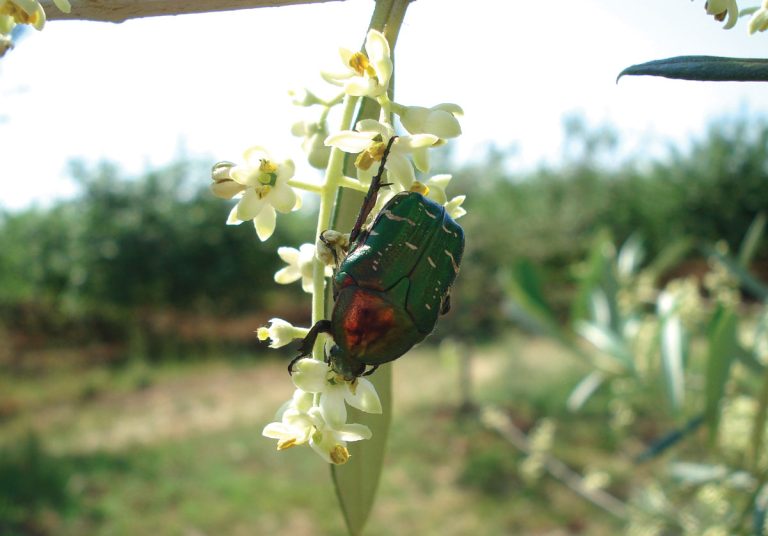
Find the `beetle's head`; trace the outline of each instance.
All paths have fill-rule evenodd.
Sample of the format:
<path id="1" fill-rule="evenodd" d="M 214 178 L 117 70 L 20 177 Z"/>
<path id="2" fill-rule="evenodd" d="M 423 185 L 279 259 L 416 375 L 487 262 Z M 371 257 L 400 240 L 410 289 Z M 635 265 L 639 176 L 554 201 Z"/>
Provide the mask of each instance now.
<path id="1" fill-rule="evenodd" d="M 329 362 L 332 369 L 346 379 L 351 381 L 360 376 L 365 372 L 365 364 L 361 363 L 353 358 L 334 343 L 330 350 Z"/>

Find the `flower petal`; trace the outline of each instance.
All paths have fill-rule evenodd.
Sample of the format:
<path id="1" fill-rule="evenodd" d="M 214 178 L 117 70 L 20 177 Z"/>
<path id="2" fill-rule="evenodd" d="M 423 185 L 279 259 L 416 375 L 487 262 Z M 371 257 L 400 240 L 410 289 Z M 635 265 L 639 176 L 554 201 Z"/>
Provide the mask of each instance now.
<path id="1" fill-rule="evenodd" d="M 442 110 L 450 113 L 456 116 L 463 116 L 464 114 L 463 109 L 458 105 L 454 103 L 442 103 L 437 105 L 432 108 L 434 110 Z"/>
<path id="2" fill-rule="evenodd" d="M 336 386 L 331 386 L 322 393 L 320 400 L 320 407 L 324 419 L 331 427 L 336 428 L 343 425 L 346 421 L 347 413 L 345 402 L 345 392 L 347 389 L 347 385 L 338 385 Z"/>
<path id="3" fill-rule="evenodd" d="M 318 443 L 313 436 L 310 440 L 310 445 L 313 450 L 324 460 L 328 463 L 333 463 L 333 460 L 331 458 L 328 446 L 323 442 Z"/>
<path id="4" fill-rule="evenodd" d="M 289 284 L 295 282 L 302 276 L 297 266 L 288 266 L 281 269 L 274 274 L 274 280 L 279 284 Z"/>
<path id="5" fill-rule="evenodd" d="M 235 196 L 244 191 L 245 186 L 233 180 L 223 180 L 212 183 L 210 186 L 212 193 L 217 197 L 224 199 L 231 199 Z"/>
<path id="6" fill-rule="evenodd" d="M 70 13 L 71 9 L 70 1 L 66 0 L 53 0 L 57 8 L 64 13 Z"/>
<path id="7" fill-rule="evenodd" d="M 287 159 L 279 164 L 277 173 L 279 177 L 279 182 L 285 182 L 294 176 L 295 170 L 295 164 L 291 159 Z"/>
<path id="8" fill-rule="evenodd" d="M 262 431 L 262 435 L 269 438 L 281 440 L 295 438 L 297 432 L 293 427 L 281 422 L 273 422 L 266 425 Z"/>
<path id="9" fill-rule="evenodd" d="M 407 190 L 415 180 L 415 175 L 413 167 L 408 159 L 401 154 L 391 152 L 385 166 L 389 173 L 388 177 L 401 183 Z"/>
<path id="10" fill-rule="evenodd" d="M 242 221 L 245 221 L 253 219 L 258 216 L 266 204 L 264 200 L 251 188 L 244 191 L 244 193 L 237 205 L 237 218 Z"/>
<path id="11" fill-rule="evenodd" d="M 440 110 L 435 110 L 429 114 L 424 126 L 424 131 L 435 135 L 441 138 L 446 139 L 456 137 L 461 134 L 461 128 L 459 123 L 455 116 L 448 112 Z"/>
<path id="12" fill-rule="evenodd" d="M 292 187 L 283 182 L 278 182 L 269 193 L 268 196 L 269 203 L 279 211 L 285 213 L 290 212 L 294 207 L 296 203 L 296 194 Z"/>
<path id="13" fill-rule="evenodd" d="M 238 207 L 236 204 L 231 210 L 228 216 L 226 223 L 228 225 L 238 225 L 244 222 L 243 221 L 243 220 L 238 219 L 237 215 Z"/>
<path id="14" fill-rule="evenodd" d="M 436 144 L 439 140 L 438 136 L 431 134 L 423 133 L 425 134 L 417 134 L 410 136 L 403 136 L 399 138 L 397 142 L 398 150 L 407 151 L 425 147 L 430 147 Z"/>
<path id="15" fill-rule="evenodd" d="M 429 158 L 428 148 L 423 147 L 414 149 L 412 154 L 413 162 L 417 169 L 423 172 L 428 172 L 430 167 Z"/>
<path id="16" fill-rule="evenodd" d="M 299 249 L 294 248 L 290 247 L 279 247 L 277 251 L 279 256 L 286 264 L 298 266 L 301 253 Z"/>
<path id="17" fill-rule="evenodd" d="M 394 134 L 394 129 L 389 125 L 373 119 L 363 119 L 358 122 L 355 127 L 358 132 L 372 132 L 381 136 L 383 140 L 388 141 Z"/>
<path id="18" fill-rule="evenodd" d="M 325 145 L 337 147 L 345 152 L 352 153 L 358 153 L 366 149 L 370 146 L 372 140 L 377 134 L 377 132 L 360 132 L 345 130 L 328 136 L 325 140 Z"/>
<path id="19" fill-rule="evenodd" d="M 390 57 L 390 47 L 388 42 L 384 35 L 380 32 L 372 29 L 367 34 L 365 45 L 365 51 L 370 61 L 376 61 Z"/>
<path id="20" fill-rule="evenodd" d="M 263 208 L 257 216 L 253 220 L 257 235 L 261 241 L 265 241 L 273 234 L 276 224 L 276 213 L 273 207 L 265 203 Z"/>
<path id="21" fill-rule="evenodd" d="M 335 430 L 335 436 L 343 441 L 355 441 L 369 439 L 372 437 L 372 432 L 367 426 L 355 423 L 351 423 L 340 427 Z"/>
<path id="22" fill-rule="evenodd" d="M 356 76 L 349 79 L 344 85 L 344 90 L 347 95 L 354 96 L 365 96 L 376 97 L 383 93 L 383 92 L 374 79 Z"/>
<path id="23" fill-rule="evenodd" d="M 255 168 L 259 167 L 262 159 L 271 160 L 270 155 L 268 151 L 264 148 L 260 146 L 252 146 L 244 151 L 243 155 L 245 161 L 249 167 Z"/>
<path id="24" fill-rule="evenodd" d="M 317 393 L 322 392 L 328 387 L 327 377 L 329 370 L 328 365 L 321 361 L 310 358 L 303 358 L 294 365 L 291 378 L 295 386 L 303 391 L 310 393 Z"/>
<path id="25" fill-rule="evenodd" d="M 405 113 L 399 118 L 404 128 L 411 134 L 418 134 L 424 132 L 424 125 L 428 116 L 430 111 L 426 107 L 411 106 L 406 108 Z"/>
<path id="26" fill-rule="evenodd" d="M 352 394 L 352 389 L 348 389 L 346 400 L 349 405 L 368 413 L 381 414 L 382 410 L 381 402 L 373 384 L 368 380 L 362 377 L 357 379 L 357 384 Z"/>

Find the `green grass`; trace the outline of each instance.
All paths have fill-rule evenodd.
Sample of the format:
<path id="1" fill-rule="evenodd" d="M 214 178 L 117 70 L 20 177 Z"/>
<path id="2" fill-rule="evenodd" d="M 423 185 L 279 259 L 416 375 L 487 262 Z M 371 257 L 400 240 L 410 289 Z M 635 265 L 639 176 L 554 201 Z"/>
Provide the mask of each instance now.
<path id="1" fill-rule="evenodd" d="M 261 429 L 292 390 L 283 362 L 267 361 L 250 364 L 219 361 L 164 365 L 154 369 L 140 364 L 118 369 L 61 370 L 40 378 L 3 378 L 0 400 L 13 400 L 16 408 L 0 428 L 0 533 L 45 535 L 224 534 L 344 535 L 345 531 L 330 481 L 329 469 L 308 447 L 276 452 L 272 441 L 261 437 Z M 396 534 L 454 535 L 539 534 L 559 530 L 563 533 L 615 534 L 619 527 L 612 519 L 549 478 L 527 485 L 517 473 L 522 455 L 492 432 L 483 429 L 475 415 L 457 412 L 460 402 L 456 364 L 439 359 L 433 349 L 421 348 L 396 364 L 393 427 L 378 500 L 365 534 L 372 536 Z M 562 436 L 572 440 L 575 465 L 607 452 L 595 438 L 603 424 L 591 421 L 583 431 L 563 410 L 565 396 L 578 375 L 578 367 L 554 347 L 538 341 L 513 340 L 472 351 L 473 401 L 507 406 L 520 426 L 529 426 L 546 413 L 563 416 Z M 18 493 L 21 474 L 34 488 L 23 496 Z M 39 474 L 29 480 L 32 465 Z"/>

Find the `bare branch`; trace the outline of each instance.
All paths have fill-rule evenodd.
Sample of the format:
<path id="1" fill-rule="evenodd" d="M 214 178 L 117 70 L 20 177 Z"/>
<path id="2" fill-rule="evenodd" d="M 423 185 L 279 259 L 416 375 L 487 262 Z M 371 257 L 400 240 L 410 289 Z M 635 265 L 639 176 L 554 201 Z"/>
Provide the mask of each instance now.
<path id="1" fill-rule="evenodd" d="M 48 20 L 70 20 L 74 19 L 113 22 L 120 22 L 130 19 L 147 17 L 236 10 L 263 7 L 272 7 L 290 5 L 317 3 L 340 0 L 132 0 L 71 0 L 72 8 L 71 13 L 63 13 L 56 8 L 52 0 L 41 0 Z"/>
<path id="2" fill-rule="evenodd" d="M 612 495 L 600 489 L 593 489 L 587 486 L 582 476 L 571 469 L 561 461 L 548 454 L 543 461 L 544 467 L 549 474 L 583 498 L 600 508 L 620 519 L 626 520 L 628 516 L 628 507 L 624 502 Z M 488 407 L 483 411 L 482 418 L 484 424 L 498 433 L 516 448 L 526 454 L 531 454 L 532 450 L 528 438 L 511 420 L 507 415 L 496 409 Z"/>

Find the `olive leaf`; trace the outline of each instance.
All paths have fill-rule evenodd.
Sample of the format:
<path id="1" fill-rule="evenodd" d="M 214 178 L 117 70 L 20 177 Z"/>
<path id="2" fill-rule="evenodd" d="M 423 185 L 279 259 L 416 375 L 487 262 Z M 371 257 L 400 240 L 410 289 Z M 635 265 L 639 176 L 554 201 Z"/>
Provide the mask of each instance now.
<path id="1" fill-rule="evenodd" d="M 382 414 L 365 413 L 354 408 L 348 408 L 349 421 L 367 425 L 372 431 L 372 438 L 368 440 L 348 443 L 350 458 L 345 465 L 331 465 L 332 476 L 338 499 L 350 534 L 355 536 L 361 534 L 373 506 L 383 463 L 391 417 L 392 364 L 385 364 L 369 377 L 378 392 L 382 407 Z"/>
<path id="2" fill-rule="evenodd" d="M 708 327 L 709 351 L 705 373 L 705 419 L 709 427 L 710 439 L 711 443 L 715 440 L 720 419 L 720 405 L 725 392 L 725 387 L 730 375 L 731 364 L 738 351 L 737 334 L 737 318 L 733 311 L 720 305 Z"/>
<path id="3" fill-rule="evenodd" d="M 712 56 L 679 56 L 633 65 L 626 68 L 618 75 L 617 82 L 623 75 L 642 75 L 659 76 L 667 78 L 700 81 L 768 81 L 768 59 L 762 58 L 735 58 Z"/>

